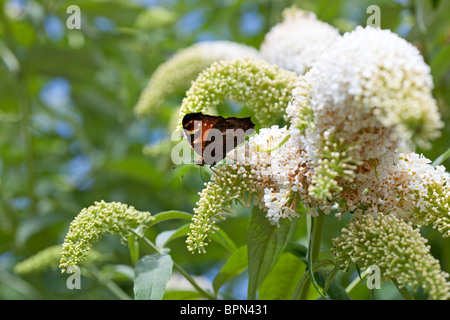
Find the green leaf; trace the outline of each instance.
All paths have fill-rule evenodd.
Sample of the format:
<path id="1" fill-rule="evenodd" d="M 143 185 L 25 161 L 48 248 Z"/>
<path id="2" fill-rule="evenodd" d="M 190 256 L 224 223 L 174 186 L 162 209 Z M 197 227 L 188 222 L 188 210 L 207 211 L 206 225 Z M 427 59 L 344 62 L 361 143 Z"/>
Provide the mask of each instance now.
<path id="1" fill-rule="evenodd" d="M 281 253 L 281 255 L 276 265 L 262 283 L 258 294 L 258 298 L 264 300 L 286 300 L 291 299 L 293 293 L 296 287 L 296 285 L 300 280 L 302 275 L 305 271 L 305 265 L 300 258 L 288 252 Z"/>
<path id="2" fill-rule="evenodd" d="M 190 224 L 186 224 L 174 230 L 170 230 L 159 233 L 155 240 L 155 243 L 157 247 L 161 248 L 166 246 L 169 242 L 174 240 L 177 238 L 187 235 L 187 234 L 190 230 Z"/>
<path id="3" fill-rule="evenodd" d="M 150 183 L 158 185 L 162 185 L 161 173 L 147 160 L 139 157 L 133 156 L 129 156 L 119 161 L 112 161 L 107 164 L 106 168 L 114 172 L 114 173 L 123 175 L 134 180 L 146 183 Z M 105 105 L 105 103 L 97 103 L 97 105 Z"/>
<path id="4" fill-rule="evenodd" d="M 440 0 L 431 0 L 431 3 L 434 9 L 436 9 L 439 5 Z"/>
<path id="5" fill-rule="evenodd" d="M 216 295 L 221 287 L 227 282 L 244 271 L 248 265 L 248 254 L 247 245 L 244 245 L 235 251 L 228 259 L 224 265 L 216 276 L 213 281 L 213 288 L 216 294 Z"/>
<path id="6" fill-rule="evenodd" d="M 440 81 L 445 75 L 450 67 L 450 46 L 445 46 L 439 50 L 433 57 L 430 63 L 431 73 L 435 82 L 435 83 L 439 83 Z"/>
<path id="7" fill-rule="evenodd" d="M 108 264 L 108 265 L 103 266 L 101 270 L 101 273 L 105 278 L 115 280 L 122 280 L 133 281 L 134 277 L 134 270 L 131 266 L 127 265 L 117 264 L 112 265 Z"/>
<path id="8" fill-rule="evenodd" d="M 147 255 L 141 258 L 136 265 L 135 269 L 134 286 L 135 300 L 161 300 L 164 294 L 167 283 L 171 277 L 173 264 L 172 257 L 168 254 L 150 254 L 152 255 Z"/>
<path id="9" fill-rule="evenodd" d="M 442 164 L 444 161 L 450 157 L 450 148 L 442 154 L 432 162 L 432 165 L 435 166 Z"/>
<path id="10" fill-rule="evenodd" d="M 28 218 L 18 225 L 15 234 L 15 241 L 17 247 L 23 247 L 27 242 L 32 237 L 42 231 L 53 226 L 62 221 L 63 217 L 58 214 L 53 214 L 49 215 L 41 216 L 36 216 Z"/>
<path id="11" fill-rule="evenodd" d="M 13 52 L 8 48 L 4 42 L 0 40 L 0 58 L 4 63 L 7 68 L 10 72 L 15 74 L 15 73 L 19 72 L 20 68 L 20 64 Z"/>
<path id="12" fill-rule="evenodd" d="M 198 299 L 203 298 L 205 297 L 201 294 L 195 291 L 167 291 L 164 295 L 164 300 L 200 300 Z"/>
<path id="13" fill-rule="evenodd" d="M 269 220 L 265 217 L 265 213 L 257 207 L 254 206 L 248 227 L 247 235 L 248 255 L 248 268 L 249 274 L 248 295 L 248 299 L 252 300 L 256 298 L 256 293 L 260 285 L 272 269 L 294 233 L 298 223 L 299 219 L 295 219 L 291 221 L 284 219 L 280 219 L 280 226 L 270 224 Z"/>
<path id="14" fill-rule="evenodd" d="M 192 215 L 186 212 L 172 210 L 170 211 L 166 211 L 158 213 L 153 216 L 155 220 L 152 220 L 150 225 L 153 225 L 160 222 L 173 219 L 179 219 L 190 220 L 192 219 Z"/>
<path id="15" fill-rule="evenodd" d="M 228 235 L 224 230 L 216 225 L 217 230 L 212 234 L 210 235 L 211 239 L 217 242 L 230 252 L 234 252 L 237 248 L 236 244 L 234 242 Z"/>

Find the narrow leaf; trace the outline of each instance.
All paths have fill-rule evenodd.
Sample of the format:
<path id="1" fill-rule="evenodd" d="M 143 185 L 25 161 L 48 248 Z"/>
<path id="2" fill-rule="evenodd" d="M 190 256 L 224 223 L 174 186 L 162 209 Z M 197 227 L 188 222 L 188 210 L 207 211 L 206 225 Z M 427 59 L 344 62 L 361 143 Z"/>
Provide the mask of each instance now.
<path id="1" fill-rule="evenodd" d="M 172 210 L 170 211 L 166 211 L 158 213 L 153 216 L 154 220 L 151 221 L 151 225 L 153 225 L 160 222 L 173 219 L 177 219 L 190 220 L 192 219 L 192 215 L 186 212 Z"/>
<path id="2" fill-rule="evenodd" d="M 102 267 L 101 272 L 101 273 L 105 278 L 115 280 L 122 280 L 133 281 L 134 279 L 134 268 L 128 265 L 116 264 L 112 265 L 106 265 Z"/>
<path id="3" fill-rule="evenodd" d="M 210 235 L 211 239 L 217 242 L 230 252 L 234 252 L 237 248 L 236 244 L 234 242 L 229 236 L 223 229 L 216 225 L 217 230 L 212 234 Z"/>
<path id="4" fill-rule="evenodd" d="M 187 235 L 187 234 L 190 230 L 190 224 L 185 224 L 178 228 L 173 230 L 164 231 L 158 234 L 158 235 L 155 240 L 155 243 L 157 247 L 161 248 L 166 246 L 169 242 L 174 240 L 180 237 Z"/>
<path id="5" fill-rule="evenodd" d="M 433 161 L 432 165 L 435 166 L 442 164 L 446 159 L 450 157 L 450 148 L 446 151 Z"/>
<path id="6" fill-rule="evenodd" d="M 160 248 L 167 246 L 168 243 L 180 237 L 186 236 L 191 230 L 190 227 L 190 223 L 182 226 L 176 229 L 172 230 L 164 231 L 158 234 L 155 240 L 155 244 Z M 229 251 L 233 253 L 236 249 L 236 245 L 224 230 L 216 225 L 217 229 L 215 233 L 211 234 L 211 239 L 215 241 Z"/>
<path id="7" fill-rule="evenodd" d="M 161 300 L 164 294 L 167 283 L 171 277 L 173 264 L 172 257 L 168 254 L 150 254 L 152 255 L 147 255 L 141 258 L 136 265 L 135 269 L 134 286 L 135 300 Z"/>

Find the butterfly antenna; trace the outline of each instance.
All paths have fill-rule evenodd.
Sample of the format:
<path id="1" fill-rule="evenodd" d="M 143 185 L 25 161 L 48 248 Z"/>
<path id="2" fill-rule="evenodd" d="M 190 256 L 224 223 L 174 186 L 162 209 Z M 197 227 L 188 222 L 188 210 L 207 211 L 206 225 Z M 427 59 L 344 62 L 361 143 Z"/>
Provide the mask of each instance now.
<path id="1" fill-rule="evenodd" d="M 172 170 L 174 170 L 178 168 L 182 167 L 186 165 L 191 166 L 196 164 L 188 163 L 183 163 L 185 164 L 176 165 L 172 167 Z M 183 179 L 184 176 L 184 172 L 180 177 L 180 179 Z"/>
<path id="2" fill-rule="evenodd" d="M 210 166 L 210 170 L 217 176 L 219 176 L 218 172 L 214 169 L 213 170 L 213 166 Z"/>
<path id="3" fill-rule="evenodd" d="M 205 183 L 207 182 L 203 177 L 202 171 L 202 167 L 200 166 L 199 165 L 200 175 L 202 179 Z"/>
<path id="4" fill-rule="evenodd" d="M 194 166 L 197 164 L 193 163 L 184 163 L 182 164 L 173 166 L 172 169 L 173 170 L 179 168 L 183 166 Z"/>

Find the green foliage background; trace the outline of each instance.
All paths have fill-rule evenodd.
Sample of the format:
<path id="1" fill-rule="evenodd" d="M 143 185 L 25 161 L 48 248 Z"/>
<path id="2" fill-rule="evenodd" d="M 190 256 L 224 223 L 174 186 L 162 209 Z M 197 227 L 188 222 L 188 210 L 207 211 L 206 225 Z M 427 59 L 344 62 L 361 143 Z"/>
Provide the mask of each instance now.
<path id="1" fill-rule="evenodd" d="M 169 152 L 158 142 L 170 137 L 169 122 L 183 96 L 172 96 L 160 111 L 144 119 L 138 119 L 133 112 L 133 107 L 153 71 L 176 51 L 202 40 L 224 39 L 259 47 L 269 29 L 281 19 L 281 10 L 294 4 L 313 12 L 322 20 L 336 27 L 343 33 L 366 23 L 368 5 L 375 4 L 381 8 L 381 26 L 397 32 L 420 49 L 432 72 L 435 84 L 434 94 L 446 126 L 430 150 L 416 150 L 433 160 L 450 148 L 450 19 L 450 1 L 440 0 L 369 1 L 343 0 L 299 1 L 271 0 L 109 1 L 76 0 L 0 1 L 0 299 L 113 299 L 117 298 L 104 284 L 104 278 L 112 279 L 132 296 L 132 283 L 118 266 L 132 264 L 130 254 L 117 238 L 105 237 L 95 248 L 108 258 L 97 265 L 99 273 L 97 278 L 83 277 L 82 290 L 68 290 L 65 284 L 68 277 L 55 268 L 44 272 L 21 276 L 14 273 L 13 268 L 16 263 L 48 247 L 62 242 L 72 219 L 84 208 L 98 200 L 119 201 L 153 213 L 172 209 L 191 212 L 208 174 L 191 165 L 173 170 Z M 214 276 L 229 254 L 213 241 L 206 255 L 191 255 L 186 249 L 183 237 L 171 243 L 172 257 L 192 274 Z M 220 224 L 238 246 L 246 243 L 245 235 L 250 209 L 236 207 L 235 213 Z M 440 260 L 443 270 L 450 271 L 450 241 L 429 229 L 424 229 L 434 256 Z M 324 251 L 346 222 L 326 216 L 324 231 Z M 81 30 L 66 29 L 67 9 L 72 4 L 79 5 L 82 14 Z M 224 296 L 244 298 L 238 289 L 246 280 L 244 274 L 225 288 Z M 378 299 L 401 298 L 387 283 L 381 291 L 374 293 Z M 149 230 L 153 239 L 159 232 L 181 226 L 176 222 L 168 222 Z M 368 289 L 362 285 L 351 294 L 353 299 L 365 299 L 369 297 Z M 263 293 L 270 294 L 270 283 L 262 284 Z M 153 145 L 152 151 L 144 155 L 143 147 Z M 341 275 L 342 281 L 347 281 L 353 274 Z M 450 169 L 450 160 L 442 163 Z"/>

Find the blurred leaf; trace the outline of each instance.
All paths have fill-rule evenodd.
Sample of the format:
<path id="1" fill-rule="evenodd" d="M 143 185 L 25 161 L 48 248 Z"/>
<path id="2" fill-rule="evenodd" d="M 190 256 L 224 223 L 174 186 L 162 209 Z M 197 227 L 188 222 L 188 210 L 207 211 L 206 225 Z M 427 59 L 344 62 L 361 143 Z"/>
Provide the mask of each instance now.
<path id="1" fill-rule="evenodd" d="M 222 286 L 230 280 L 241 273 L 247 268 L 248 264 L 248 255 L 247 246 L 245 245 L 233 252 L 233 253 L 227 260 L 220 270 L 216 276 L 213 281 L 213 288 L 216 295 Z"/>
<path id="2" fill-rule="evenodd" d="M 226 249 L 231 252 L 234 252 L 237 248 L 235 243 L 234 242 L 224 230 L 218 226 L 214 226 L 218 229 L 214 233 L 210 235 L 211 239 L 212 239 L 216 241 L 220 244 Z"/>
<path id="3" fill-rule="evenodd" d="M 104 0 L 100 1 L 84 0 L 78 0 L 76 3 L 80 8 L 82 12 L 82 15 L 92 17 L 98 16 L 102 16 L 112 20 L 117 24 L 132 24 L 139 12 L 141 12 L 144 8 L 138 4 L 132 1 L 124 1 Z M 69 0 L 66 4 L 61 6 L 64 10 L 70 5 L 74 4 L 74 2 Z"/>
<path id="4" fill-rule="evenodd" d="M 150 162 L 144 158 L 141 158 L 133 156 L 129 156 L 119 161 L 109 163 L 106 167 L 110 170 L 121 174 L 133 179 L 150 184 L 160 184 L 162 181 L 160 174 L 154 166 L 152 166 Z"/>
<path id="5" fill-rule="evenodd" d="M 431 0 L 431 1 L 433 8 L 437 8 L 439 4 L 440 0 Z"/>
<path id="6" fill-rule="evenodd" d="M 176 13 L 161 7 L 152 7 L 143 11 L 138 15 L 136 19 L 135 26 L 140 30 L 149 30 L 154 29 L 160 27 L 166 27 L 175 22 L 177 17 Z"/>
<path id="7" fill-rule="evenodd" d="M 20 66 L 19 62 L 15 56 L 11 51 L 4 43 L 0 38 L 0 57 L 3 61 L 5 65 L 9 70 L 12 73 L 16 73 L 20 70 Z"/>
<path id="8" fill-rule="evenodd" d="M 35 74 L 46 75 L 56 77 L 63 77 L 69 79 L 81 81 L 86 81 L 92 74 L 93 70 L 97 69 L 100 63 L 93 51 L 84 48 L 82 49 L 75 50 L 67 48 L 59 48 L 49 44 L 43 44 L 43 45 L 32 47 L 28 52 L 27 59 L 23 67 L 24 71 L 29 74 Z"/>
<path id="9" fill-rule="evenodd" d="M 42 299 L 40 292 L 34 287 L 30 284 L 19 277 L 7 271 L 0 267 L 0 294 L 3 288 L 8 290 L 8 295 L 9 299 L 30 299 L 34 300 L 38 299 Z"/>
<path id="10" fill-rule="evenodd" d="M 163 300 L 197 300 L 203 298 L 204 298 L 204 296 L 197 292 L 193 291 L 166 291 L 164 295 Z"/>
<path id="11" fill-rule="evenodd" d="M 116 265 L 109 264 L 111 265 L 106 265 L 102 267 L 101 272 L 107 279 L 120 280 L 126 280 L 133 281 L 134 279 L 134 268 L 128 265 L 118 264 L 114 264 Z"/>
<path id="12" fill-rule="evenodd" d="M 425 14 L 426 16 L 425 9 L 425 2 L 427 1 L 419 0 L 415 0 L 414 2 L 416 17 L 416 22 L 418 27 L 421 32 L 425 34 L 427 33 L 427 29 L 425 19 Z"/>
<path id="13" fill-rule="evenodd" d="M 25 220 L 18 225 L 15 235 L 15 241 L 16 245 L 20 248 L 24 246 L 29 239 L 36 234 L 57 223 L 62 221 L 64 217 L 59 214 L 31 217 Z"/>
<path id="14" fill-rule="evenodd" d="M 168 254 L 153 254 L 151 255 L 147 255 L 141 258 L 136 265 L 135 270 L 134 285 L 135 300 L 161 300 L 163 297 L 167 283 L 171 277 L 173 264 L 172 257 Z"/>
<path id="15" fill-rule="evenodd" d="M 433 167 L 434 166 L 441 165 L 444 161 L 450 157 L 450 147 L 447 151 L 442 154 L 432 162 Z"/>
<path id="16" fill-rule="evenodd" d="M 434 81 L 434 83 L 439 83 L 444 76 L 449 73 L 450 63 L 450 46 L 445 46 L 439 50 L 433 58 L 430 65 L 431 69 L 431 73 L 433 77 Z"/>

